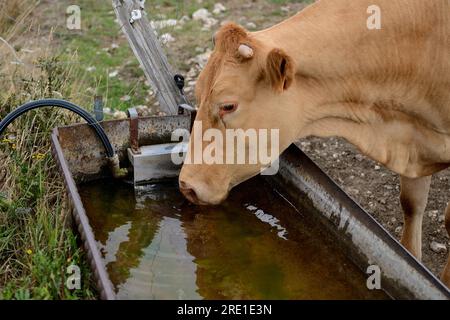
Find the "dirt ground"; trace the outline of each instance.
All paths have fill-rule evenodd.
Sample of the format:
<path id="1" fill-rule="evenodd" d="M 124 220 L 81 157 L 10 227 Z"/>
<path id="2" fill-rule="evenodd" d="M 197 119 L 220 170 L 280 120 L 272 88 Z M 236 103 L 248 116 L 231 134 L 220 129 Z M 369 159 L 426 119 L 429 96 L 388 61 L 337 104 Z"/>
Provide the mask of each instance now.
<path id="1" fill-rule="evenodd" d="M 336 182 L 356 201 L 365 209 L 393 235 L 400 240 L 403 222 L 403 218 L 399 198 L 399 176 L 395 174 L 376 162 L 364 156 L 352 145 L 343 139 L 339 138 L 333 138 L 325 139 L 313 137 L 299 141 L 298 145 L 308 155 Z M 432 241 L 445 244 L 449 247 L 450 241 L 444 226 L 444 211 L 449 199 L 449 188 L 450 172 L 446 170 L 433 176 L 428 204 L 424 215 L 423 232 L 423 262 L 434 274 L 439 275 L 446 261 L 447 254 L 434 252 L 429 248 Z"/>

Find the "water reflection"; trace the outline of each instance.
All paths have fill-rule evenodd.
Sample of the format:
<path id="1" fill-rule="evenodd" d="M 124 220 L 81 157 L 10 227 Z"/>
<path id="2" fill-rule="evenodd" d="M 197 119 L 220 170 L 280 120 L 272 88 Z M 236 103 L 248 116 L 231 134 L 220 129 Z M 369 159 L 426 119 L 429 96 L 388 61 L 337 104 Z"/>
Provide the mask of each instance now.
<path id="1" fill-rule="evenodd" d="M 276 193 L 260 178 L 256 178 L 235 189 L 226 203 L 217 207 L 198 207 L 188 204 L 178 191 L 175 182 L 149 186 L 135 193 L 132 187 L 112 181 L 104 181 L 82 186 L 80 192 L 106 266 L 119 298 L 130 299 L 307 299 L 385 298 L 384 294 L 366 290 L 364 275 L 340 253 L 330 241 L 326 241 L 320 232 Z"/>

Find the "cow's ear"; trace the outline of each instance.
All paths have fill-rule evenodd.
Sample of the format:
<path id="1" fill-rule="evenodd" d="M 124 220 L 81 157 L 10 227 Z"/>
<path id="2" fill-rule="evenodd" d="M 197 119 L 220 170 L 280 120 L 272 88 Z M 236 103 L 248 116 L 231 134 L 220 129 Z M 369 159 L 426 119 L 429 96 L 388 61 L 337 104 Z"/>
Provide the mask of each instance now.
<path id="1" fill-rule="evenodd" d="M 272 86 L 275 91 L 280 93 L 289 88 L 292 83 L 294 79 L 295 73 L 294 68 L 294 64 L 292 60 L 283 50 L 279 49 L 274 49 L 268 53 L 266 67 L 269 80 Z"/>

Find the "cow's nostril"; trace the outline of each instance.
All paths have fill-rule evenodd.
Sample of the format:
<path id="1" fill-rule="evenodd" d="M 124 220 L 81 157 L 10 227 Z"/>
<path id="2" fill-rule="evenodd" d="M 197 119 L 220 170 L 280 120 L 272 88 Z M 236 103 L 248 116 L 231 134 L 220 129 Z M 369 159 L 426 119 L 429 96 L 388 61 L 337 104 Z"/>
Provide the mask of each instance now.
<path id="1" fill-rule="evenodd" d="M 180 190 L 187 199 L 191 202 L 195 204 L 199 204 L 199 202 L 200 202 L 194 189 L 191 188 L 188 184 L 183 181 L 181 181 L 179 182 Z"/>
<path id="2" fill-rule="evenodd" d="M 190 187 L 187 183 L 182 180 L 181 181 L 180 179 L 179 184 L 180 189 L 190 189 Z"/>
<path id="3" fill-rule="evenodd" d="M 194 190 L 192 189 L 182 189 L 182 192 L 186 198 L 190 201 L 195 204 L 199 204 L 199 201 L 197 196 Z"/>

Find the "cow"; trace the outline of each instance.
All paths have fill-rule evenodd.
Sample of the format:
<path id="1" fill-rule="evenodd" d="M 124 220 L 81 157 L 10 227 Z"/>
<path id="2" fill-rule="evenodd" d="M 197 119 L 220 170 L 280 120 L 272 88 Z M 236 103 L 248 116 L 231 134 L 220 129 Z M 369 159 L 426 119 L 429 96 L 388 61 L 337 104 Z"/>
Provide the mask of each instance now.
<path id="1" fill-rule="evenodd" d="M 364 154 L 400 175 L 400 200 L 404 215 L 404 227 L 401 242 L 416 258 L 421 259 L 422 223 L 432 175 L 450 166 L 450 0 L 425 1 L 421 0 L 321 0 L 309 6 L 291 18 L 262 31 L 250 32 L 232 22 L 222 26 L 214 36 L 215 47 L 196 84 L 196 97 L 199 107 L 195 122 L 202 122 L 202 132 L 212 127 L 223 132 L 227 129 L 279 128 L 279 154 L 298 139 L 310 136 L 327 137 L 340 136 L 354 145 Z M 217 205 L 225 200 L 231 188 L 260 172 L 262 164 L 208 164 L 191 162 L 183 165 L 179 179 L 180 190 L 192 203 Z M 450 258 L 442 274 L 442 281 L 450 286 Z M 445 227 L 450 234 L 450 205 L 445 213 Z M 187 157 L 193 152 L 196 143 L 191 137 Z M 205 148 L 205 142 L 200 140 L 198 147 Z"/>

